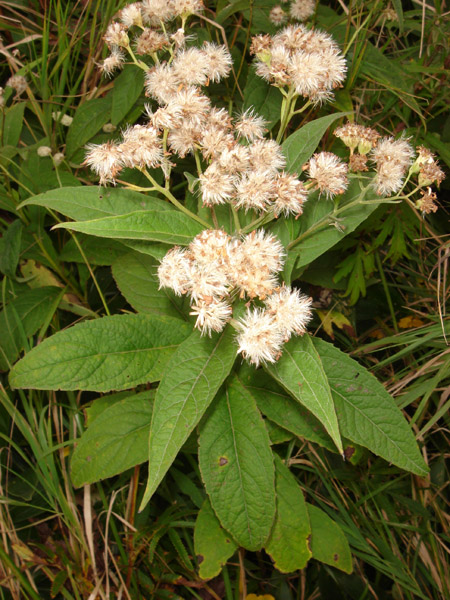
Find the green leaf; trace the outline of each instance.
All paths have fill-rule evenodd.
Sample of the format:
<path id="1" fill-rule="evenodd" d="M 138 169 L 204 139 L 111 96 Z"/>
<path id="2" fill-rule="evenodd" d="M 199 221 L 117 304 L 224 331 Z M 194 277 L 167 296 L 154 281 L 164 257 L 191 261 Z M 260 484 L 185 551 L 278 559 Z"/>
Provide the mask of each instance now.
<path id="1" fill-rule="evenodd" d="M 392 0 L 392 3 L 395 10 L 397 14 L 399 26 L 399 32 L 402 33 L 404 28 L 403 13 L 402 1 L 400 0 Z"/>
<path id="2" fill-rule="evenodd" d="M 150 256 L 134 253 L 129 253 L 118 258 L 112 265 L 112 273 L 119 289 L 132 307 L 137 311 L 171 316 L 186 319 L 181 309 L 183 300 L 176 297 L 164 288 L 159 290 L 159 282 L 157 274 L 158 262 Z"/>
<path id="3" fill-rule="evenodd" d="M 112 94 L 112 98 L 111 121 L 113 125 L 117 125 L 127 114 L 132 108 L 143 90 L 144 84 L 144 73 L 142 69 L 134 65 L 125 65 L 121 73 L 114 79 L 114 86 Z"/>
<path id="4" fill-rule="evenodd" d="M 199 463 L 203 481 L 215 512 L 224 528 L 230 532 L 239 545 L 251 550 L 258 550 L 263 546 L 269 536 L 275 515 L 275 498 L 273 456 L 270 447 L 270 440 L 262 418 L 252 397 L 236 378 L 232 378 L 227 387 L 220 393 L 202 425 L 199 441 Z"/>
<path id="5" fill-rule="evenodd" d="M 287 430 L 279 426 L 268 418 L 264 422 L 270 439 L 271 445 L 275 445 L 280 444 L 293 439 L 293 434 Z"/>
<path id="6" fill-rule="evenodd" d="M 146 505 L 172 463 L 180 449 L 200 420 L 221 385 L 230 372 L 236 356 L 236 348 L 233 342 L 233 333 L 231 327 L 227 327 L 220 335 L 214 335 L 210 338 L 201 337 L 197 330 L 178 347 L 167 367 L 165 374 L 159 386 L 156 396 L 149 440 L 149 477 L 140 510 Z"/>
<path id="7" fill-rule="evenodd" d="M 223 566 L 234 553 L 237 549 L 237 545 L 232 538 L 221 526 L 211 506 L 209 499 L 206 499 L 199 512 L 196 520 L 194 532 L 194 546 L 199 566 L 199 574 L 202 579 L 210 579 L 216 576 L 220 573 Z"/>
<path id="8" fill-rule="evenodd" d="M 309 538 L 311 531 L 308 513 L 302 491 L 298 485 L 296 479 L 278 456 L 274 454 L 277 503 L 277 512 L 272 531 L 269 539 L 265 546 L 266 551 L 274 561 L 276 569 L 284 573 L 289 573 L 304 568 L 312 555 L 309 545 Z"/>
<path id="9" fill-rule="evenodd" d="M 112 265 L 119 257 L 128 252 L 128 249 L 121 242 L 108 239 L 96 238 L 81 234 L 77 234 L 77 240 L 87 260 L 91 265 L 108 266 Z M 68 262 L 85 263 L 85 260 L 73 238 L 71 238 L 64 246 L 60 254 L 60 260 L 64 262 Z"/>
<path id="10" fill-rule="evenodd" d="M 0 314 L 0 370 L 7 371 L 25 346 L 27 338 L 35 334 L 45 321 L 49 308 L 60 292 L 60 288 L 54 287 L 40 287 L 40 288 L 21 291 L 17 297 L 6 304 Z"/>
<path id="11" fill-rule="evenodd" d="M 29 205 L 39 205 L 56 211 L 73 220 L 84 221 L 106 217 L 122 215 L 137 211 L 158 210 L 172 210 L 172 205 L 153 196 L 147 196 L 138 192 L 121 188 L 101 188 L 97 186 L 80 186 L 78 187 L 66 187 L 52 190 L 27 199 L 18 206 L 19 209 Z"/>
<path id="12" fill-rule="evenodd" d="M 152 410 L 151 392 L 146 392 L 138 398 L 134 395 L 119 401 L 103 411 L 77 441 L 71 462 L 71 469 L 72 481 L 75 487 L 93 483 L 118 474 L 138 464 L 145 462 L 148 456 L 148 434 L 150 426 Z"/>
<path id="13" fill-rule="evenodd" d="M 110 119 L 111 109 L 111 96 L 109 95 L 103 98 L 89 100 L 84 103 L 77 109 L 72 122 L 68 130 L 66 141 L 66 155 L 68 159 L 80 148 L 86 144 Z"/>
<path id="14" fill-rule="evenodd" d="M 23 227 L 20 219 L 15 219 L 9 226 L 3 236 L 3 250 L 0 256 L 0 271 L 9 277 L 14 278 L 20 255 L 21 244 Z"/>
<path id="15" fill-rule="evenodd" d="M 315 418 L 311 412 L 303 407 L 298 401 L 293 399 L 285 390 L 276 383 L 272 377 L 260 370 L 256 370 L 244 364 L 239 371 L 238 376 L 241 382 L 256 401 L 260 411 L 273 422 L 297 436 L 313 441 L 334 452 L 335 447 L 331 439 L 318 419 Z"/>
<path id="16" fill-rule="evenodd" d="M 178 211 L 150 210 L 86 221 L 60 223 L 53 228 L 65 228 L 95 236 L 116 239 L 130 239 L 163 242 L 167 244 L 174 244 L 187 245 L 198 234 L 203 230 L 202 226 L 183 213 Z"/>
<path id="17" fill-rule="evenodd" d="M 361 199 L 369 201 L 379 199 L 379 203 L 368 204 L 363 202 L 353 206 L 338 214 L 338 220 L 333 219 L 333 202 L 324 198 L 319 198 L 315 195 L 311 197 L 305 205 L 305 209 L 299 221 L 300 229 L 297 235 L 299 240 L 293 248 L 289 250 L 289 255 L 294 252 L 298 257 L 297 268 L 307 265 L 320 256 L 357 228 L 372 213 L 385 201 L 377 196 L 374 188 L 368 186 L 363 194 L 357 180 L 353 180 L 340 201 L 340 208 L 357 200 L 361 194 Z M 319 223 L 324 223 L 320 227 Z"/>
<path id="18" fill-rule="evenodd" d="M 361 365 L 331 344 L 314 337 L 314 345 L 322 360 L 331 388 L 342 435 L 354 442 L 363 446 L 397 466 L 422 476 L 428 474 L 428 469 L 422 457 L 410 427 L 394 400 L 375 377 Z"/>
<path id="19" fill-rule="evenodd" d="M 6 109 L 4 116 L 4 120 L 0 118 L 0 123 L 2 147 L 10 146 L 13 147 L 17 147 L 20 139 L 23 123 L 24 111 L 26 106 L 26 102 L 19 102 Z M 3 123 L 3 129 L 1 127 Z"/>
<path id="20" fill-rule="evenodd" d="M 123 400 L 130 397 L 130 393 L 129 389 L 124 391 L 100 396 L 85 406 L 83 406 L 83 411 L 85 415 L 85 421 L 86 427 L 90 427 L 97 417 L 105 411 L 106 409 Z M 157 389 L 153 389 L 134 394 L 132 398 L 139 399 L 141 398 L 153 400 Z"/>
<path id="21" fill-rule="evenodd" d="M 311 526 L 311 545 L 312 557 L 317 560 L 324 563 L 335 567 L 347 573 L 352 573 L 352 559 L 349 545 L 346 537 L 339 525 L 334 521 L 321 509 L 307 502 L 307 508 Z"/>
<path id="22" fill-rule="evenodd" d="M 280 111 L 282 100 L 282 96 L 279 90 L 275 87 L 270 85 L 255 73 L 253 67 L 249 72 L 244 92 L 244 100 L 243 109 L 254 108 L 255 112 L 263 117 L 267 122 L 269 130 L 280 120 Z"/>
<path id="23" fill-rule="evenodd" d="M 297 172 L 301 173 L 302 167 L 311 157 L 317 148 L 321 139 L 331 124 L 338 119 L 345 116 L 350 113 L 342 112 L 338 112 L 315 120 L 308 123 L 288 137 L 282 145 L 282 149 L 287 161 L 286 170 L 290 172 Z"/>
<path id="24" fill-rule="evenodd" d="M 13 368 L 10 375 L 11 387 L 53 390 L 86 390 L 102 392 L 127 389 L 142 383 L 157 381 L 161 378 L 168 361 L 177 347 L 190 334 L 191 326 L 178 319 L 153 315 L 134 314 L 107 317 L 78 324 L 47 339 L 28 353 Z"/>
<path id="25" fill-rule="evenodd" d="M 342 455 L 343 449 L 338 424 L 330 389 L 326 375 L 319 356 L 313 345 L 310 336 L 306 334 L 300 337 L 294 337 L 284 346 L 281 358 L 275 363 L 266 366 L 266 370 L 297 400 L 313 413 L 323 425 Z"/>

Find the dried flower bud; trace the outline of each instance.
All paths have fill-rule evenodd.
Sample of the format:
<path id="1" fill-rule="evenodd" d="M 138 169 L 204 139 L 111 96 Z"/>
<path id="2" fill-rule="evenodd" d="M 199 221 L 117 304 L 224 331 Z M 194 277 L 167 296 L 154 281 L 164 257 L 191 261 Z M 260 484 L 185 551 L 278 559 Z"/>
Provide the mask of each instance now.
<path id="1" fill-rule="evenodd" d="M 428 188 L 427 192 L 421 191 L 422 197 L 416 201 L 415 206 L 424 214 L 428 214 L 436 212 L 439 209 L 435 202 L 437 198 L 436 194 L 431 191 L 431 188 Z"/>
<path id="2" fill-rule="evenodd" d="M 167 37 L 163 34 L 148 28 L 143 30 L 141 35 L 136 39 L 135 43 L 136 53 L 140 55 L 147 55 L 152 54 L 158 52 L 164 48 L 169 45 Z"/>
<path id="3" fill-rule="evenodd" d="M 28 85 L 26 78 L 20 75 L 13 75 L 7 80 L 5 85 L 12 87 L 16 91 L 17 95 L 20 95 L 27 89 Z"/>
<path id="4" fill-rule="evenodd" d="M 272 23 L 277 26 L 282 25 L 287 19 L 287 13 L 280 7 L 282 6 L 277 5 L 272 8 L 269 14 L 269 18 Z"/>
<path id="5" fill-rule="evenodd" d="M 41 146 L 37 148 L 37 153 L 39 157 L 46 157 L 51 156 L 52 152 L 52 149 L 48 146 Z"/>

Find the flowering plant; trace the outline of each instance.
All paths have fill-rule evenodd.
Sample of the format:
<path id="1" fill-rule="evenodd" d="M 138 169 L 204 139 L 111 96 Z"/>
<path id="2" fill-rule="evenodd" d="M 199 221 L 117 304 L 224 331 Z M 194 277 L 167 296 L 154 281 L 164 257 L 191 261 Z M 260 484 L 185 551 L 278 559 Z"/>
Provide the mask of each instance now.
<path id="1" fill-rule="evenodd" d="M 444 177 L 432 154 L 422 146 L 415 153 L 407 138 L 383 137 L 373 129 L 349 121 L 333 131 L 342 142 L 341 155 L 316 150 L 324 134 L 344 113 L 333 113 L 309 122 L 288 135 L 291 120 L 309 107 L 327 103 L 345 79 L 347 61 L 329 34 L 291 23 L 273 35 L 255 35 L 251 45 L 256 71 L 280 96 L 278 117 L 269 122 L 245 101 L 234 118 L 226 108 L 214 105 L 206 91 L 232 74 L 233 60 L 227 46 L 207 41 L 200 45 L 187 34 L 190 18 L 215 24 L 202 14 L 201 0 L 145 0 L 126 6 L 104 35 L 111 53 L 100 66 L 107 76 L 131 61 L 135 78 L 142 70 L 148 103 L 140 123 L 128 126 L 118 139 L 88 146 L 84 164 L 93 170 L 106 189 L 87 186 L 47 192 L 21 203 L 45 206 L 73 219 L 56 227 L 107 240 L 106 250 L 117 253 L 111 265 L 118 288 L 136 313 L 109 315 L 84 322 L 48 338 L 17 363 L 9 376 L 12 387 L 103 392 L 128 390 L 126 397 L 114 398 L 78 440 L 72 459 L 72 477 L 76 485 L 85 485 L 116 474 L 148 460 L 148 480 L 139 502 L 143 511 L 181 450 L 198 437 L 198 461 L 207 496 L 196 521 L 195 540 L 202 578 L 212 577 L 239 546 L 252 550 L 265 549 L 282 572 L 303 568 L 312 556 L 349 572 L 351 568 L 348 545 L 341 529 L 316 507 L 306 504 L 300 486 L 276 451 L 277 440 L 293 436 L 304 438 L 345 456 L 352 444 L 363 446 L 396 466 L 423 476 L 428 471 L 408 424 L 391 396 L 365 368 L 334 346 L 307 333 L 313 302 L 296 284 L 305 268 L 363 222 L 380 204 L 405 202 L 425 214 L 437 209 L 430 186 Z M 325 518 L 334 536 L 326 551 L 320 543 Z M 292 2 L 291 18 L 308 18 L 305 3 Z M 196 172 L 180 177 L 180 165 L 195 165 Z M 285 19 L 278 9 L 270 15 L 281 24 Z M 151 383 L 149 389 L 130 390 Z"/>

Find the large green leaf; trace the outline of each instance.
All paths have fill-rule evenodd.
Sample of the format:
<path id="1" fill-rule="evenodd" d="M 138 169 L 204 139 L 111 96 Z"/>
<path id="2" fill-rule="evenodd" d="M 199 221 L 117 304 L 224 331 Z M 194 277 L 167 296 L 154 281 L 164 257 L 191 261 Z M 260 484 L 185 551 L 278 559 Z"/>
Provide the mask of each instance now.
<path id="1" fill-rule="evenodd" d="M 273 559 L 276 567 L 279 571 L 287 573 L 304 568 L 312 555 L 309 545 L 309 538 L 311 530 L 307 508 L 302 492 L 295 478 L 278 456 L 274 453 L 276 478 L 277 512 L 272 531 L 269 539 L 265 546 L 265 550 Z"/>
<path id="2" fill-rule="evenodd" d="M 0 314 L 0 370 L 6 370 L 15 362 L 26 343 L 26 339 L 35 333 L 43 324 L 51 306 L 61 292 L 59 287 L 42 287 L 40 288 L 21 291 L 17 297 L 6 304 Z"/>
<path id="3" fill-rule="evenodd" d="M 118 287 L 130 305 L 139 312 L 153 313 L 185 318 L 181 309 L 182 301 L 164 288 L 159 290 L 159 282 L 157 274 L 158 262 L 149 255 L 134 253 L 129 253 L 118 258 L 112 265 L 112 272 Z"/>
<path id="4" fill-rule="evenodd" d="M 14 279 L 20 256 L 22 238 L 23 226 L 20 219 L 16 219 L 11 223 L 3 234 L 2 238 L 2 250 L 0 256 L 0 271 L 9 277 Z"/>
<path id="5" fill-rule="evenodd" d="M 191 328 L 189 324 L 175 318 L 141 314 L 137 315 L 130 314 L 107 317 L 78 324 L 47 339 L 28 353 L 13 368 L 10 375 L 11 386 L 17 388 L 28 388 L 52 390 L 86 390 L 102 392 L 127 389 L 139 384 L 159 380 L 170 358 L 177 347 L 189 335 Z"/>
<path id="6" fill-rule="evenodd" d="M 135 211 L 159 210 L 173 210 L 172 204 L 152 196 L 148 196 L 134 191 L 121 188 L 101 188 L 97 186 L 81 186 L 77 187 L 67 187 L 55 189 L 29 198 L 20 204 L 18 209 L 28 205 L 39 205 L 56 211 L 74 220 L 83 221 L 127 214 Z"/>
<path id="7" fill-rule="evenodd" d="M 312 557 L 317 560 L 324 563 L 335 567 L 347 573 L 352 573 L 352 559 L 349 545 L 344 533 L 337 523 L 330 518 L 323 510 L 311 504 L 307 503 L 307 509 L 309 516 L 311 527 L 311 545 Z"/>
<path id="8" fill-rule="evenodd" d="M 249 72 L 244 92 L 244 109 L 254 108 L 255 112 L 265 118 L 270 129 L 280 120 L 280 109 L 282 101 L 282 95 L 278 88 L 270 85 L 255 73 L 253 67 Z"/>
<path id="9" fill-rule="evenodd" d="M 331 124 L 338 119 L 347 115 L 349 113 L 341 112 L 325 116 L 310 122 L 305 125 L 300 129 L 296 131 L 287 138 L 282 145 L 282 149 L 287 161 L 286 170 L 301 173 L 303 164 L 308 161 L 316 150 L 321 139 Z"/>
<path id="10" fill-rule="evenodd" d="M 256 370 L 249 366 L 243 365 L 237 375 L 244 386 L 254 398 L 261 412 L 273 422 L 297 436 L 313 441 L 330 450 L 335 451 L 335 446 L 321 423 L 310 411 L 306 409 L 280 386 L 275 381 L 272 377 L 260 370 Z"/>
<path id="11" fill-rule="evenodd" d="M 376 454 L 402 468 L 422 476 L 427 474 L 428 469 L 422 457 L 410 427 L 393 399 L 376 378 L 361 365 L 331 344 L 314 337 L 314 345 L 320 356 L 330 384 L 342 435 L 356 443 L 367 448 Z"/>
<path id="12" fill-rule="evenodd" d="M 198 234 L 202 231 L 203 227 L 182 212 L 162 210 L 148 210 L 117 216 L 85 221 L 61 223 L 54 228 L 65 228 L 95 236 L 116 239 L 130 239 L 163 242 L 167 244 L 175 244 L 186 245 Z"/>
<path id="13" fill-rule="evenodd" d="M 220 393 L 202 425 L 199 441 L 199 463 L 203 480 L 214 510 L 222 525 L 240 545 L 250 550 L 258 550 L 263 546 L 269 536 L 275 514 L 275 498 L 273 458 L 268 434 L 261 416 L 252 397 L 236 378 L 232 378 L 224 390 Z"/>
<path id="14" fill-rule="evenodd" d="M 18 146 L 22 130 L 24 114 L 24 112 L 27 102 L 19 102 L 14 104 L 5 110 L 3 118 L 0 121 L 0 128 L 2 147 L 10 146 L 14 147 Z"/>
<path id="15" fill-rule="evenodd" d="M 126 65 L 121 73 L 115 78 L 112 96 L 111 121 L 115 126 L 123 119 L 132 108 L 143 90 L 144 84 L 144 73 L 142 69 L 134 65 Z"/>
<path id="16" fill-rule="evenodd" d="M 111 94 L 103 98 L 99 98 L 90 100 L 81 105 L 77 110 L 68 131 L 66 141 L 66 154 L 69 159 L 75 152 L 75 151 L 83 146 L 110 120 L 111 108 Z"/>
<path id="17" fill-rule="evenodd" d="M 313 413 L 322 424 L 333 440 L 341 454 L 343 451 L 337 419 L 329 385 L 319 356 L 313 345 L 310 336 L 306 334 L 300 337 L 294 337 L 284 346 L 281 358 L 275 363 L 266 366 L 266 370 L 297 400 Z"/>
<path id="18" fill-rule="evenodd" d="M 117 258 L 128 252 L 127 247 L 121 242 L 114 240 L 100 238 L 96 238 L 82 234 L 76 234 L 77 241 L 81 247 L 83 254 L 82 255 L 78 246 L 73 238 L 69 239 L 63 248 L 60 254 L 60 260 L 67 262 L 85 263 L 85 257 L 91 265 L 109 266 L 113 264 Z"/>
<path id="19" fill-rule="evenodd" d="M 226 561 L 233 555 L 237 548 L 237 545 L 232 538 L 221 526 L 211 506 L 208 497 L 204 502 L 198 514 L 195 525 L 194 534 L 194 546 L 199 566 L 199 576 L 204 579 L 209 579 L 218 575 Z"/>
<path id="20" fill-rule="evenodd" d="M 305 205 L 305 210 L 298 222 L 299 228 L 296 239 L 300 238 L 297 244 L 289 250 L 289 257 L 292 253 L 298 256 L 296 264 L 297 268 L 307 265 L 320 256 L 350 233 L 354 231 L 384 201 L 377 196 L 374 187 L 367 187 L 363 193 L 358 180 L 353 180 L 340 201 L 339 209 L 357 200 L 359 196 L 366 201 L 380 200 L 378 202 L 357 204 L 337 214 L 335 219 L 333 215 L 334 206 L 333 202 L 323 197 L 318 198 L 316 194 L 311 197 Z"/>
<path id="21" fill-rule="evenodd" d="M 140 394 L 135 394 L 120 401 L 105 409 L 93 422 L 77 441 L 71 462 L 72 483 L 77 487 L 95 482 L 113 476 L 147 460 L 148 454 L 148 434 L 150 426 L 152 410 L 151 390 Z"/>
<path id="22" fill-rule="evenodd" d="M 219 335 L 214 335 L 210 338 L 201 337 L 199 332 L 195 331 L 180 345 L 167 366 L 165 374 L 159 386 L 156 396 L 149 440 L 149 477 L 141 505 L 141 509 L 145 506 L 154 492 L 182 446 L 200 420 L 221 385 L 230 372 L 236 356 L 236 347 L 233 341 L 233 331 L 229 326 Z"/>

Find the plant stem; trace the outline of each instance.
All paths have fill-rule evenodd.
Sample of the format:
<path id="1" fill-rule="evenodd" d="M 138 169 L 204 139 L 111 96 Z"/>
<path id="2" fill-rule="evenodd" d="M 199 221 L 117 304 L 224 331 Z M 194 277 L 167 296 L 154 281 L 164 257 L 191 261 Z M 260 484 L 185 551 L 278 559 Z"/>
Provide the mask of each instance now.
<path id="1" fill-rule="evenodd" d="M 155 190 L 159 191 L 162 194 L 175 206 L 180 210 L 191 218 L 199 223 L 203 226 L 209 229 L 211 228 L 211 224 L 205 221 L 198 216 L 193 213 L 189 210 L 174 197 L 169 190 L 164 187 L 160 186 L 154 179 L 146 169 L 141 169 L 141 171 L 152 184 Z"/>

